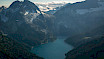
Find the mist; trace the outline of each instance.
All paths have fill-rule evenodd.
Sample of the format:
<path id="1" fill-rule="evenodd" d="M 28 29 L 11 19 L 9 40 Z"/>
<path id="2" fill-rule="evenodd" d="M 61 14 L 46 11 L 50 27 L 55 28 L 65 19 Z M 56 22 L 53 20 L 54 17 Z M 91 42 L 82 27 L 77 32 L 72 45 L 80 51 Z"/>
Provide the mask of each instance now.
<path id="1" fill-rule="evenodd" d="M 75 0 L 71 1 L 67 0 L 56 0 L 52 1 L 52 0 L 47 1 L 45 0 L 33 1 L 35 0 L 25 0 L 7 1 L 1 0 L 0 3 L 0 46 L 0 59 L 43 59 L 100 59 L 98 58 L 103 59 L 104 57 L 104 51 L 103 53 L 104 47 L 104 1 L 102 0 L 85 0 L 87 1 Z"/>

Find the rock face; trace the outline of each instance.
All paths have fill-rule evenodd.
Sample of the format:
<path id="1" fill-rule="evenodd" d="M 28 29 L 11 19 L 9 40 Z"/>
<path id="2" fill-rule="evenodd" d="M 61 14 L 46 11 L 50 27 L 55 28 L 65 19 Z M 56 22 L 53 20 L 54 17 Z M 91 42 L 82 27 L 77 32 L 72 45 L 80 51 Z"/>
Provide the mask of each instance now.
<path id="1" fill-rule="evenodd" d="M 80 33 L 84 33 L 89 31 L 102 25 L 103 25 L 104 19 L 104 2 L 100 0 L 101 1 L 97 0 L 88 0 L 81 2 L 77 2 L 73 4 L 69 4 L 71 3 L 65 5 L 65 6 L 58 11 L 54 14 L 56 17 L 55 22 L 57 31 L 55 32 L 59 34 L 56 35 L 62 35 L 67 36 L 65 35 L 71 36 L 76 35 Z"/>
<path id="2" fill-rule="evenodd" d="M 28 43 L 26 44 L 33 46 L 31 45 L 36 45 L 47 42 L 48 41 L 52 41 L 54 40 L 54 36 L 52 32 L 54 31 L 52 31 L 53 27 L 53 22 L 50 21 L 54 21 L 50 15 L 43 14 L 35 4 L 31 2 L 26 0 L 27 1 L 22 2 L 18 1 L 14 1 L 9 7 L 10 8 L 4 9 L 3 8 L 1 12 L 0 13 L 0 30 L 1 30 L 5 33 L 9 35 L 7 36 L 17 40 L 21 42 Z"/>
<path id="3" fill-rule="evenodd" d="M 40 57 L 36 56 L 36 55 L 29 52 L 29 47 L 26 45 L 17 41 L 7 37 L 8 36 L 4 36 L 6 35 L 1 32 L 0 33 L 0 59 L 43 59 Z"/>

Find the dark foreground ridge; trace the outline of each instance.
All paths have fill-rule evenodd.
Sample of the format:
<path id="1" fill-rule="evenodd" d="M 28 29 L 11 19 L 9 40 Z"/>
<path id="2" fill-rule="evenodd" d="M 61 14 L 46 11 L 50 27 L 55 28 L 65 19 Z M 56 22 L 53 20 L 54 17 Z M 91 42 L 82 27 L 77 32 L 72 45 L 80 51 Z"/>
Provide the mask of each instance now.
<path id="1" fill-rule="evenodd" d="M 43 59 L 40 57 L 36 56 L 36 55 L 29 52 L 29 50 L 30 48 L 24 44 L 22 44 L 17 41 L 7 37 L 5 33 L 4 35 L 1 31 L 0 33 L 0 59 Z"/>
<path id="2" fill-rule="evenodd" d="M 104 36 L 99 36 L 101 37 L 93 38 L 94 40 L 91 41 L 81 45 L 71 51 L 66 54 L 66 59 L 104 59 Z"/>

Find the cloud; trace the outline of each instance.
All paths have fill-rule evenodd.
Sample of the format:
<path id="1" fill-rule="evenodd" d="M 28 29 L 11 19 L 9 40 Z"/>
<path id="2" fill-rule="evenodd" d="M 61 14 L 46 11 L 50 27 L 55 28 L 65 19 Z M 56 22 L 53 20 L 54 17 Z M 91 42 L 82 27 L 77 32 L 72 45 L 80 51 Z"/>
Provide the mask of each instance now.
<path id="1" fill-rule="evenodd" d="M 34 4 L 35 4 L 39 7 L 41 11 L 44 11 L 55 10 L 56 7 L 60 7 L 70 2 L 66 1 L 54 1 L 52 2 L 46 2 L 48 3 L 42 2 L 34 2 Z"/>
<path id="2" fill-rule="evenodd" d="M 56 7 L 60 7 L 63 6 L 68 3 L 74 3 L 79 1 L 53 1 L 51 2 L 34 2 L 34 4 L 35 4 L 39 7 L 41 11 L 44 11 L 55 10 Z M 86 0 L 82 0 L 84 1 Z M 81 2 L 80 0 L 79 2 Z"/>
<path id="3" fill-rule="evenodd" d="M 47 5 L 52 4 L 62 4 L 71 3 L 68 1 L 53 1 L 51 2 L 33 2 L 36 4 L 43 4 Z"/>

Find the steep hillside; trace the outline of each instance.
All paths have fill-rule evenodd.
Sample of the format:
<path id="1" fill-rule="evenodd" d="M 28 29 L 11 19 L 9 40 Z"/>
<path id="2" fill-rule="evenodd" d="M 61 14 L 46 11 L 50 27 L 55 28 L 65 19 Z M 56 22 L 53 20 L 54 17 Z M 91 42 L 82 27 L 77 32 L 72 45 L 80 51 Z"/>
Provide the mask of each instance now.
<path id="1" fill-rule="evenodd" d="M 72 36 L 80 33 L 84 33 L 89 31 L 102 25 L 103 25 L 104 19 L 104 3 L 103 1 L 95 0 L 88 0 L 81 2 L 77 2 L 73 4 L 70 4 L 70 3 L 66 5 L 54 14 L 56 17 L 55 21 L 56 27 L 56 33 L 59 33 L 56 35 L 60 35 L 67 36 L 65 35 L 70 36 L 68 35 Z"/>
<path id="2" fill-rule="evenodd" d="M 37 56 L 34 54 L 30 53 L 30 51 L 28 50 L 31 48 L 26 45 L 17 41 L 7 37 L 7 34 L 2 34 L 4 33 L 0 32 L 0 59 L 42 59 L 42 58 Z"/>
<path id="3" fill-rule="evenodd" d="M 64 41 L 76 47 L 80 45 L 90 41 L 94 38 L 98 37 L 102 35 L 104 35 L 104 25 L 101 26 L 96 28 L 88 32 L 80 34 L 79 34 L 68 38 Z"/>
<path id="4" fill-rule="evenodd" d="M 70 37 L 64 41 L 67 42 L 69 44 L 73 45 L 75 48 L 67 53 L 66 55 L 66 59 L 104 59 L 104 25 L 101 26 L 96 28 L 88 32 L 81 34 L 71 37 Z"/>
<path id="5" fill-rule="evenodd" d="M 104 59 L 104 36 L 98 36 L 100 37 L 92 38 L 93 40 L 84 44 L 83 44 L 76 48 L 72 50 L 66 54 L 66 58 L 64 59 Z"/>
<path id="6" fill-rule="evenodd" d="M 50 18 L 52 17 L 48 17 L 49 15 L 47 16 L 41 12 L 37 6 L 33 3 L 29 1 L 21 1 L 23 2 L 19 1 L 15 1 L 9 6 L 10 7 L 6 9 L 2 9 L 2 11 L 0 13 L 0 31 L 1 29 L 4 33 L 8 34 L 8 36 L 21 42 L 26 43 L 31 46 L 38 45 L 44 43 L 48 42 L 46 41 L 51 41 L 55 40 L 55 38 L 52 32 L 54 31 L 52 31 L 53 27 L 53 22 L 50 22 L 54 20 Z"/>
<path id="7" fill-rule="evenodd" d="M 68 54 L 64 54 L 66 55 L 66 59 L 103 59 L 104 57 L 104 50 L 103 52 L 104 48 L 103 49 L 104 45 L 104 1 L 100 0 L 87 0 L 82 2 L 77 2 L 73 4 L 70 4 L 70 3 L 66 5 L 54 14 L 56 17 L 55 21 L 56 23 L 55 22 L 56 27 L 56 31 L 58 34 L 56 35 L 68 36 L 70 37 L 65 40 L 65 42 L 67 42 L 69 44 L 73 45 L 75 48 L 67 53 Z"/>

